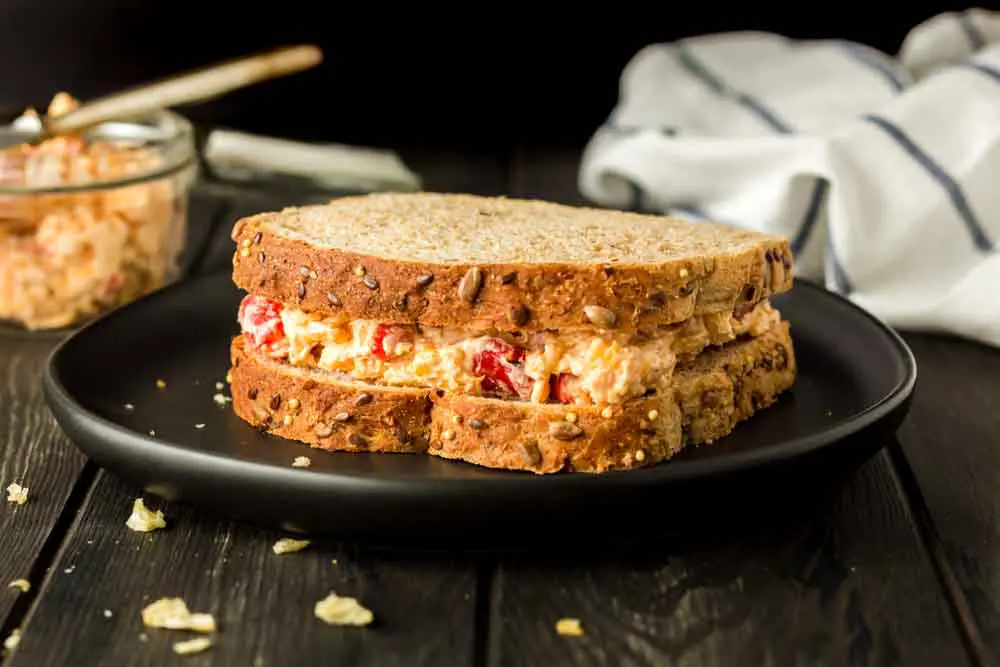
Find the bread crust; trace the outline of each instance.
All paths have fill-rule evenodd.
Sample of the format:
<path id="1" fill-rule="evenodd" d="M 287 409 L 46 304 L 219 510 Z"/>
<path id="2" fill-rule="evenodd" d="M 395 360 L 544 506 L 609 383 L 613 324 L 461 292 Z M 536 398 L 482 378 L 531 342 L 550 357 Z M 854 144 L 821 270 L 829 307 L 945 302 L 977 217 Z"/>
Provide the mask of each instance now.
<path id="1" fill-rule="evenodd" d="M 729 310 L 743 304 L 753 304 L 790 289 L 793 281 L 792 252 L 784 237 L 717 226 L 718 243 L 711 253 L 673 258 L 657 264 L 593 263 L 530 264 L 404 261 L 333 248 L 315 249 L 311 244 L 282 234 L 281 221 L 301 210 L 293 208 L 242 218 L 234 224 L 232 236 L 238 246 L 233 257 L 233 281 L 242 289 L 316 314 L 433 326 L 500 331 L 558 329 L 596 326 L 595 320 L 587 315 L 587 305 L 609 310 L 616 329 L 626 331 L 645 330 L 682 321 L 694 315 Z M 579 212 L 581 208 L 513 199 L 445 195 L 468 206 L 470 201 L 517 211 L 520 206 L 529 212 L 543 206 Z M 582 208 L 597 219 L 624 225 L 640 214 Z M 332 226 L 338 222 L 338 201 L 357 206 L 358 198 L 343 198 L 325 206 Z M 674 225 L 694 224 L 670 219 Z"/>
<path id="2" fill-rule="evenodd" d="M 329 373 L 298 368 L 263 360 L 247 350 L 242 336 L 236 336 L 231 343 L 231 388 L 233 410 L 240 418 L 263 431 L 332 451 L 418 453 L 426 450 L 431 405 L 426 390 L 384 387 L 335 378 Z"/>
<path id="3" fill-rule="evenodd" d="M 234 411 L 244 420 L 276 435 L 332 451 L 422 452 L 488 467 L 545 474 L 566 471 L 595 473 L 648 466 L 671 458 L 684 447 L 710 443 L 730 433 L 737 424 L 770 405 L 795 383 L 797 366 L 788 323 L 783 321 L 765 334 L 712 349 L 676 370 L 672 390 L 605 409 L 600 406 L 570 406 L 508 401 L 413 389 L 390 388 L 338 380 L 322 372 L 303 370 L 260 359 L 246 350 L 241 336 L 232 343 L 232 386 Z M 361 393 L 373 395 L 361 407 L 356 404 Z M 290 409 L 288 399 L 298 397 L 298 409 Z M 346 411 L 351 420 L 342 422 L 335 418 Z M 276 409 L 271 409 L 274 395 L 282 397 Z"/>

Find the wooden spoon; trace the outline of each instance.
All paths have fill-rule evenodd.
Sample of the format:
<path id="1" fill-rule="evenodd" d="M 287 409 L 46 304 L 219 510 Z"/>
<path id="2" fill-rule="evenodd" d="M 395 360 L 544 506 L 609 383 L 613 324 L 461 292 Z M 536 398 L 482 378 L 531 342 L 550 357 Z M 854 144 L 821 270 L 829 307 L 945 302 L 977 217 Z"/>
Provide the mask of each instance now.
<path id="1" fill-rule="evenodd" d="M 242 87 L 311 68 L 322 62 L 322 51 L 311 44 L 277 49 L 251 56 L 234 59 L 86 102 L 70 112 L 54 117 L 41 118 L 42 130 L 36 141 L 62 134 L 75 133 L 103 122 L 134 117 L 183 104 L 208 100 Z"/>

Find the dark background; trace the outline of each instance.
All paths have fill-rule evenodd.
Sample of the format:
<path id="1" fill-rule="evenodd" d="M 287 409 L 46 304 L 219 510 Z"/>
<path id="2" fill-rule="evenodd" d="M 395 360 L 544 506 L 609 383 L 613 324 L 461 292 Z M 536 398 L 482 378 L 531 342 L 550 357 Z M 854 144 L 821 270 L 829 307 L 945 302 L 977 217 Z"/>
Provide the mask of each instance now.
<path id="1" fill-rule="evenodd" d="M 317 70 L 236 93 L 185 112 L 193 118 L 265 133 L 388 147 L 431 146 L 491 150 L 517 140 L 539 144 L 581 145 L 615 105 L 619 72 L 636 51 L 650 43 L 723 30 L 766 30 L 804 38 L 838 37 L 857 40 L 894 54 L 909 29 L 939 12 L 967 8 L 958 3 L 904 4 L 890 11 L 868 5 L 856 10 L 837 3 L 798 3 L 773 9 L 753 3 L 733 7 L 711 3 L 649 5 L 609 3 L 568 10 L 555 7 L 473 4 L 451 13 L 433 12 L 420 4 L 413 15 L 378 4 L 345 9 L 342 3 L 283 0 L 260 5 L 188 0 L 149 3 L 142 0 L 0 0 L 0 106 L 13 107 L 43 103 L 60 88 L 84 98 L 200 65 L 286 43 L 313 42 L 323 46 L 327 61 Z"/>

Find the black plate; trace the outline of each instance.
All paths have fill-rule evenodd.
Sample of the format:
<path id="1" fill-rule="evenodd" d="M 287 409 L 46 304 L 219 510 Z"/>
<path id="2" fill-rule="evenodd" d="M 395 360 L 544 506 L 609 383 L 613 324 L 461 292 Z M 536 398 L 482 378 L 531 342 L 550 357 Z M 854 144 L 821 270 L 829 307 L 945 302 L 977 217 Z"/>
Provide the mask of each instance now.
<path id="1" fill-rule="evenodd" d="M 912 353 L 895 333 L 845 300 L 803 281 L 774 301 L 791 323 L 800 369 L 797 385 L 776 404 L 713 445 L 689 451 L 671 461 L 647 469 L 594 476 L 580 473 L 545 476 L 490 470 L 424 456 L 326 453 L 257 432 L 212 399 L 224 377 L 240 294 L 225 274 L 173 286 L 121 309 L 77 332 L 53 353 L 43 379 L 46 396 L 59 424 L 86 454 L 115 473 L 166 499 L 196 504 L 221 515 L 293 531 L 328 532 L 387 544 L 414 543 L 512 544 L 522 537 L 610 534 L 613 527 L 620 534 L 675 528 L 713 506 L 727 510 L 767 496 L 795 504 L 791 497 L 860 463 L 881 447 L 902 421 L 915 385 L 916 367 Z M 310 455 L 314 464 L 306 470 L 289 465 L 298 455 Z M 166 389 L 157 389 L 157 378 L 167 381 Z"/>

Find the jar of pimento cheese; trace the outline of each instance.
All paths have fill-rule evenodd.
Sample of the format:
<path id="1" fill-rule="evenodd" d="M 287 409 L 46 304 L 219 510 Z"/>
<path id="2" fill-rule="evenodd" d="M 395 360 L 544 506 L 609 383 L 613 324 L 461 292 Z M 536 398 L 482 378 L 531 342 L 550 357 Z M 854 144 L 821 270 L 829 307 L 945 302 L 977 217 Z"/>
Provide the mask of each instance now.
<path id="1" fill-rule="evenodd" d="M 186 238 L 189 193 L 197 173 L 193 132 L 189 122 L 174 113 L 162 112 L 141 120 L 107 123 L 80 135 L 58 136 L 33 145 L 28 138 L 38 126 L 38 116 L 30 109 L 8 126 L 0 127 L 0 321 L 33 331 L 75 327 L 161 287 L 177 277 L 179 260 Z M 77 102 L 63 92 L 54 97 L 47 113 L 57 115 L 76 107 Z"/>

